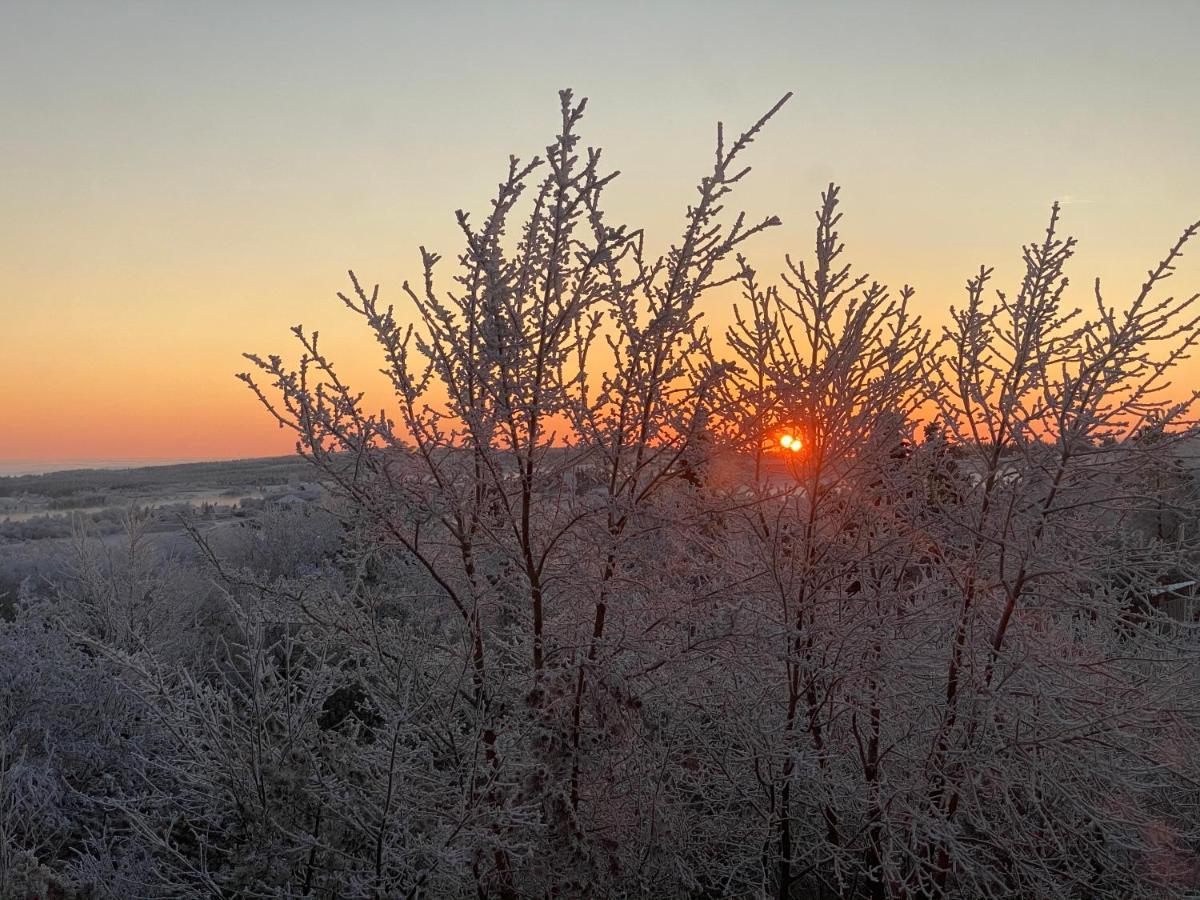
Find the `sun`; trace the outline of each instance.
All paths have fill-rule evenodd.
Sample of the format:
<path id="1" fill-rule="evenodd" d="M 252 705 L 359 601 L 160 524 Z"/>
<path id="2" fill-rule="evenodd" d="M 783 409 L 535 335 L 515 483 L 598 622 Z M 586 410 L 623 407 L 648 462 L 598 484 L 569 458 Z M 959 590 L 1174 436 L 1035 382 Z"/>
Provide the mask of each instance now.
<path id="1" fill-rule="evenodd" d="M 802 438 L 788 434 L 784 434 L 779 441 L 780 445 L 786 450 L 793 452 L 801 452 L 803 445 Z"/>

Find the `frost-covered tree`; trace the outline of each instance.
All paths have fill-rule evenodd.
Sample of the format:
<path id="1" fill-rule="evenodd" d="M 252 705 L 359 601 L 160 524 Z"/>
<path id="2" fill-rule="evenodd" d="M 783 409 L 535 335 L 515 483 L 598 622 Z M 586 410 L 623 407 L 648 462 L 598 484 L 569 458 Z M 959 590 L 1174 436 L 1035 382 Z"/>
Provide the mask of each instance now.
<path id="1" fill-rule="evenodd" d="M 269 380 L 267 388 L 244 376 L 281 424 L 297 431 L 298 447 L 335 483 L 380 546 L 412 561 L 435 586 L 427 601 L 444 606 L 471 682 L 452 707 L 459 756 L 471 764 L 460 776 L 465 804 L 490 824 L 493 846 L 473 849 L 481 886 L 502 892 L 590 890 L 654 862 L 655 835 L 629 841 L 628 824 L 648 804 L 647 758 L 607 739 L 613 728 L 633 734 L 647 725 L 626 676 L 639 666 L 654 665 L 688 623 L 692 587 L 686 572 L 664 592 L 637 582 L 662 542 L 689 553 L 685 518 L 702 514 L 680 503 L 705 447 L 715 390 L 724 370 L 712 361 L 698 302 L 732 277 L 724 265 L 745 241 L 779 221 L 722 217 L 727 195 L 748 170 L 738 166 L 744 150 L 783 101 L 730 144 L 719 127 L 713 171 L 702 179 L 678 240 L 663 256 L 648 256 L 642 232 L 607 222 L 600 204 L 611 175 L 601 172 L 599 150 L 580 151 L 576 129 L 585 105 L 561 93 L 561 132 L 542 160 L 511 161 L 487 217 L 477 228 L 464 211 L 456 214 L 465 244 L 451 288 L 439 288 L 437 255 L 422 249 L 424 273 L 419 287 L 404 285 L 407 318 L 352 276 L 353 292 L 341 300 L 364 319 L 383 350 L 395 395 L 395 413 L 371 413 L 320 352 L 316 336 L 295 329 L 304 352 L 295 370 L 278 358 L 249 357 Z M 515 209 L 532 183 L 527 213 L 514 225 Z"/>

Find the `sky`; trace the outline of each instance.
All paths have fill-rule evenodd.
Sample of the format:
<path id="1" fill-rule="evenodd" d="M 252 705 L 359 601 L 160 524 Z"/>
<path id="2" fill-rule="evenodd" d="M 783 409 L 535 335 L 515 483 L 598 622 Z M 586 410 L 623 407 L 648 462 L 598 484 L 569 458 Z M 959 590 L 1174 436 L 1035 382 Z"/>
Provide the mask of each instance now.
<path id="1" fill-rule="evenodd" d="M 842 185 L 844 238 L 857 265 L 892 285 L 914 284 L 919 309 L 936 325 L 981 262 L 996 265 L 998 287 L 1016 281 L 1021 243 L 1040 236 L 1052 200 L 1064 203 L 1064 227 L 1082 242 L 1071 271 L 1077 302 L 1086 302 L 1097 274 L 1114 301 L 1130 295 L 1183 228 L 1200 217 L 1200 108 L 1195 51 L 1200 2 L 676 2 L 347 3 L 0 2 L 0 461 L 227 458 L 287 453 L 293 446 L 233 375 L 246 368 L 241 352 L 291 352 L 289 326 L 315 327 L 349 379 L 377 389 L 379 357 L 360 324 L 335 298 L 351 268 L 397 301 L 402 280 L 418 275 L 420 243 L 451 258 L 459 246 L 453 210 L 483 212 L 510 154 L 538 154 L 556 133 L 558 88 L 591 98 L 581 132 L 622 175 L 608 192 L 609 218 L 647 228 L 649 245 L 665 250 L 711 157 L 717 120 L 734 130 L 751 122 L 789 90 L 796 94 L 750 151 L 753 172 L 733 202 L 754 217 L 777 213 L 784 222 L 748 249 L 761 273 L 778 272 L 786 252 L 808 253 L 818 192 L 832 179 Z M 1174 289 L 1200 290 L 1200 252 L 1184 258 Z M 728 320 L 727 303 L 710 309 L 714 325 Z M 1200 383 L 1199 362 L 1184 377 Z"/>

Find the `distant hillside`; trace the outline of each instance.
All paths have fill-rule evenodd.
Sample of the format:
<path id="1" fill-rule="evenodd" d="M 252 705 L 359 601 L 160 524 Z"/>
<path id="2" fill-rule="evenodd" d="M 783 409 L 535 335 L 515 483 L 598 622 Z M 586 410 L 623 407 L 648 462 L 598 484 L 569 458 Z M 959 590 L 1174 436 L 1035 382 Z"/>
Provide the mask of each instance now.
<path id="1" fill-rule="evenodd" d="M 313 479 L 313 471 L 310 465 L 298 457 L 284 456 L 254 459 L 181 464 L 122 469 L 80 469 L 35 475 L 0 477 L 0 497 L 28 494 L 57 498 L 100 491 L 160 491 L 175 486 L 200 487 L 218 489 L 241 487 L 249 483 L 266 486 Z"/>

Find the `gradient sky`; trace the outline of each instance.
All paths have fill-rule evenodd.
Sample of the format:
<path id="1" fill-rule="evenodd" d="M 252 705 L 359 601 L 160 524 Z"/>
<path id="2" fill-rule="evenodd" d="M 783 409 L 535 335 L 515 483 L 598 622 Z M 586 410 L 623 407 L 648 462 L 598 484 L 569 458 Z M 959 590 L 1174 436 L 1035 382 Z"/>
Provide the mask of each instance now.
<path id="1" fill-rule="evenodd" d="M 858 264 L 889 283 L 911 282 L 932 322 L 961 297 L 965 277 L 986 260 L 1011 285 L 1022 242 L 1038 235 L 1054 198 L 1065 202 L 1065 226 L 1082 241 L 1072 274 L 1080 302 L 1100 274 L 1113 298 L 1127 296 L 1185 225 L 1200 217 L 1199 3 L 748 2 L 346 3 L 4 2 L 0 15 L 0 460 L 231 457 L 287 452 L 292 446 L 232 375 L 245 367 L 239 352 L 289 350 L 289 325 L 320 327 L 329 352 L 353 379 L 376 368 L 374 346 L 334 297 L 350 266 L 396 300 L 402 279 L 418 274 L 418 243 L 452 256 L 457 248 L 453 209 L 483 210 L 510 153 L 539 153 L 555 132 L 559 86 L 591 98 L 582 132 L 623 175 L 609 193 L 610 218 L 643 225 L 663 249 L 711 156 L 715 121 L 746 125 L 789 89 L 797 94 L 752 150 L 753 173 L 737 203 L 754 215 L 779 213 L 785 224 L 751 248 L 760 271 L 777 272 L 785 250 L 809 251 L 812 205 L 829 179 L 843 184 L 844 236 Z M 1185 258 L 1175 289 L 1200 288 L 1200 252 Z"/>

